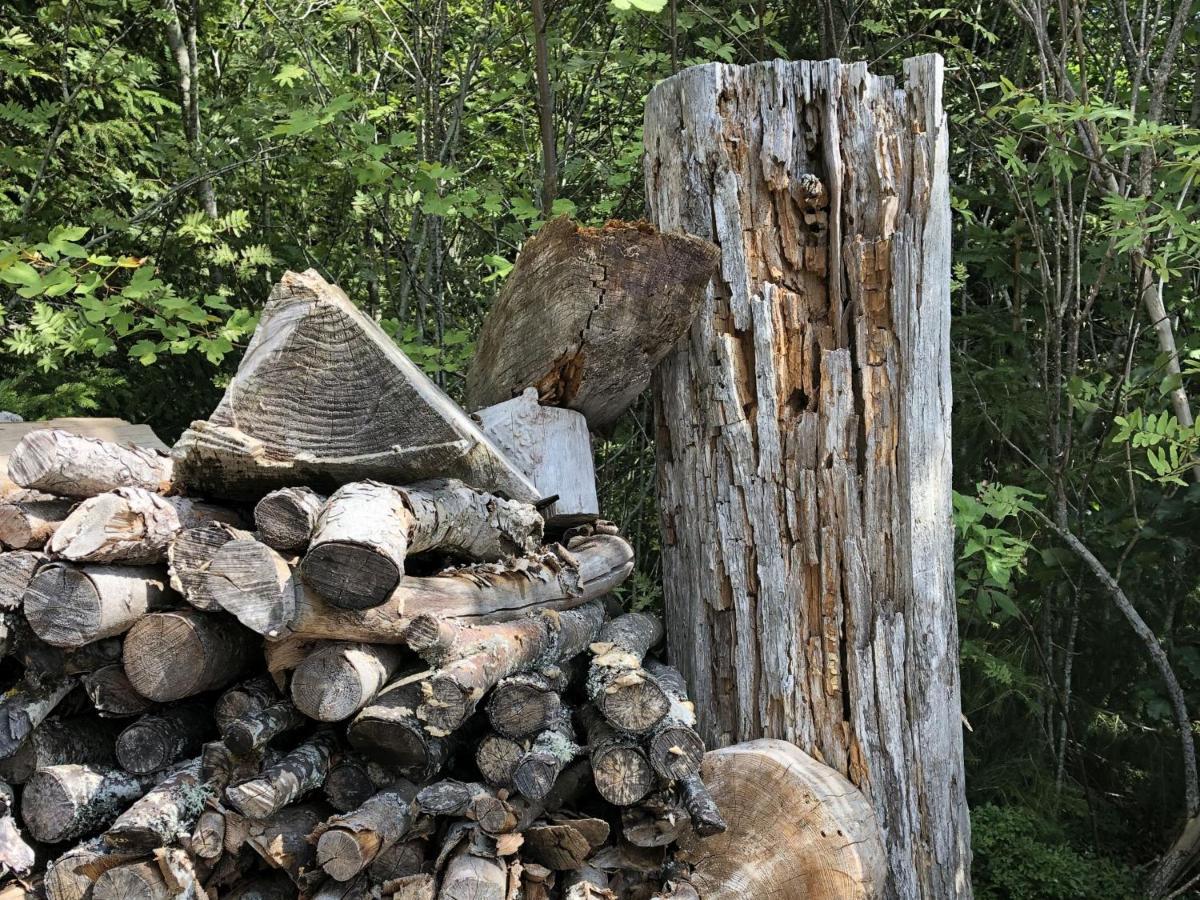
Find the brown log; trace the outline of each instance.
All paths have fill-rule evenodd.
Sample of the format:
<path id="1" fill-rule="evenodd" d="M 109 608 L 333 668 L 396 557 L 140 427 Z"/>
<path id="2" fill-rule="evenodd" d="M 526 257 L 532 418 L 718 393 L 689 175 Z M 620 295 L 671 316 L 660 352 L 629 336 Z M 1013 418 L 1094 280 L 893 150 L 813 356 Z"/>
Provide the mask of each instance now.
<path id="1" fill-rule="evenodd" d="M 77 679 L 69 677 L 59 680 L 35 682 L 27 678 L 6 693 L 0 701 L 0 760 L 13 756 L 36 728 L 46 719 L 77 684 Z"/>
<path id="2" fill-rule="evenodd" d="M 582 833 L 570 824 L 541 824 L 532 826 L 523 832 L 525 843 L 522 848 L 523 855 L 552 870 L 573 870 L 581 868 L 593 849 Z"/>
<path id="3" fill-rule="evenodd" d="M 224 850 L 225 828 L 225 814 L 219 810 L 210 808 L 202 811 L 197 818 L 191 834 L 190 847 L 193 853 L 201 859 L 211 861 L 220 857 Z"/>
<path id="4" fill-rule="evenodd" d="M 117 759 L 123 769 L 134 774 L 147 774 L 160 771 L 178 760 L 196 755 L 214 730 L 211 713 L 204 704 L 193 703 L 173 705 L 153 714 L 146 715 L 126 727 L 117 738 L 115 750 Z"/>
<path id="5" fill-rule="evenodd" d="M 426 873 L 416 873 L 398 878 L 388 884 L 391 894 L 390 900 L 434 900 L 437 896 L 437 882 L 433 875 Z"/>
<path id="6" fill-rule="evenodd" d="M 542 404 L 572 408 L 584 413 L 592 430 L 608 429 L 648 385 L 652 370 L 689 326 L 703 299 L 704 289 L 717 264 L 717 248 L 702 239 L 680 234 L 662 234 L 643 224 L 612 223 L 600 229 L 584 228 L 561 216 L 547 224 L 525 244 L 497 300 L 485 319 L 467 381 L 467 404 L 472 410 L 508 399 L 530 386 L 537 387 Z"/>
<path id="7" fill-rule="evenodd" d="M 143 793 L 152 780 L 115 769 L 69 764 L 38 769 L 26 783 L 21 800 L 21 818 L 37 840 L 54 843 L 72 839 L 104 828 Z"/>
<path id="8" fill-rule="evenodd" d="M 280 694 L 270 677 L 260 675 L 233 686 L 224 691 L 214 706 L 214 718 L 220 731 L 224 733 L 230 723 L 237 719 L 260 711 L 281 700 Z"/>
<path id="9" fill-rule="evenodd" d="M 176 700 L 221 687 L 235 680 L 253 658 L 254 648 L 250 633 L 230 620 L 216 615 L 188 609 L 169 612 L 154 613 L 144 617 L 127 633 L 124 644 L 123 663 L 127 675 L 137 691 L 150 699 L 161 702 Z"/>
<path id="10" fill-rule="evenodd" d="M 404 837 L 413 823 L 414 813 L 413 805 L 416 789 L 411 783 L 405 783 L 374 795 L 354 811 L 333 818 L 318 830 L 317 857 L 318 863 L 328 875 L 339 881 L 348 881 L 368 866 L 381 853 L 394 845 Z"/>
<path id="11" fill-rule="evenodd" d="M 261 750 L 277 736 L 305 726 L 308 721 L 290 700 L 281 700 L 261 709 L 248 711 L 242 715 L 227 721 L 222 731 L 224 742 L 231 752 L 238 756 L 246 756 Z"/>
<path id="12" fill-rule="evenodd" d="M 96 438 L 83 437 L 60 430 L 34 430 L 25 435 L 8 456 L 8 474 L 13 482 L 23 487 L 65 497 L 87 498 L 126 486 L 161 492 L 170 489 L 172 482 L 172 463 L 169 457 L 155 450 L 121 445 Z"/>
<path id="13" fill-rule="evenodd" d="M 542 665 L 553 664 L 563 655 L 570 655 L 594 636 L 603 618 L 603 608 L 596 602 L 577 609 L 560 612 L 549 612 L 506 623 L 462 628 L 448 655 L 451 659 L 422 683 L 423 702 L 418 714 L 432 727 L 444 732 L 452 731 L 467 719 L 483 696 L 502 678 Z"/>
<path id="14" fill-rule="evenodd" d="M 255 777 L 228 787 L 225 793 L 227 800 L 243 815 L 256 819 L 264 819 L 273 815 L 305 794 L 320 787 L 329 769 L 331 755 L 336 747 L 336 739 L 331 732 L 320 732 L 294 749 L 277 762 Z"/>
<path id="15" fill-rule="evenodd" d="M 170 845 L 190 833 L 213 791 L 202 782 L 200 775 L 200 760 L 198 757 L 179 767 L 117 817 L 103 835 L 109 845 L 118 849 L 135 850 L 147 850 Z"/>
<path id="16" fill-rule="evenodd" d="M 475 756 L 476 766 L 487 783 L 492 787 L 511 789 L 513 785 L 513 776 L 517 766 L 527 751 L 528 744 L 497 734 L 489 734 L 482 738 L 477 746 Z"/>
<path id="17" fill-rule="evenodd" d="M 84 689 L 98 713 L 105 717 L 126 717 L 139 715 L 150 709 L 154 703 L 136 691 L 126 675 L 123 666 L 119 663 L 105 666 L 85 675 L 82 680 Z"/>
<path id="18" fill-rule="evenodd" d="M 325 804 L 309 801 L 288 806 L 265 820 L 246 822 L 246 842 L 267 864 L 284 872 L 301 891 L 301 897 L 307 889 L 315 886 L 324 875 L 316 864 L 316 846 L 309 838 L 314 829 L 329 816 L 330 811 Z"/>
<path id="19" fill-rule="evenodd" d="M 282 551 L 297 551 L 306 547 L 316 526 L 319 514 L 327 498 L 307 487 L 286 487 L 267 493 L 256 505 L 254 511 L 255 525 L 264 542 L 275 549 Z"/>
<path id="20" fill-rule="evenodd" d="M 581 712 L 588 739 L 589 757 L 596 789 L 604 799 L 618 806 L 626 806 L 638 802 L 652 790 L 655 781 L 652 767 L 636 739 L 614 730 L 592 707 L 586 706 Z"/>
<path id="21" fill-rule="evenodd" d="M 272 638 L 281 636 L 287 624 L 295 617 L 297 584 L 294 571 L 288 559 L 251 536 L 228 541 L 216 550 L 209 564 L 201 593 L 227 612 L 237 617 L 242 624 L 260 634 Z"/>
<path id="22" fill-rule="evenodd" d="M 348 729 L 348 738 L 351 745 L 369 757 L 417 781 L 424 781 L 440 769 L 449 755 L 449 745 L 445 739 L 428 734 L 416 713 L 421 701 L 420 684 L 416 681 L 401 677 L 380 692 L 373 701 L 354 718 Z"/>
<path id="23" fill-rule="evenodd" d="M 524 738 L 549 726 L 555 719 L 562 704 L 560 691 L 565 687 L 564 668 L 554 667 L 554 676 L 541 672 L 520 673 L 500 680 L 492 691 L 488 699 L 486 710 L 489 721 L 498 734 L 514 739 Z"/>
<path id="24" fill-rule="evenodd" d="M 250 533 L 223 522 L 209 521 L 195 527 L 185 528 L 174 536 L 167 548 L 167 560 L 171 587 L 183 596 L 193 606 L 204 611 L 215 611 L 221 608 L 218 602 L 210 595 L 209 588 L 208 570 L 217 551 L 227 543 L 236 539 L 253 537 Z"/>
<path id="25" fill-rule="evenodd" d="M 497 860 L 474 855 L 469 844 L 465 844 L 450 857 L 442 881 L 437 900 L 504 900 L 508 895 L 507 867 Z"/>
<path id="26" fill-rule="evenodd" d="M 291 678 L 291 695 L 298 709 L 309 717 L 321 722 L 333 722 L 345 719 L 367 706 L 401 666 L 406 656 L 399 647 L 385 645 L 338 642 L 328 645 L 315 652 L 296 668 Z"/>
<path id="27" fill-rule="evenodd" d="M 651 765 L 662 778 L 672 780 L 684 778 L 697 772 L 703 759 L 705 750 L 704 743 L 695 729 L 696 717 L 693 705 L 687 698 L 683 678 L 676 669 L 649 659 L 645 664 L 645 669 L 669 697 L 670 705 L 668 712 L 651 730 L 646 746 Z"/>
<path id="28" fill-rule="evenodd" d="M 107 869 L 137 860 L 137 855 L 113 850 L 101 837 L 94 837 L 67 851 L 47 865 L 43 886 L 47 900 L 88 900 L 92 895 L 92 887 L 96 879 Z"/>
<path id="29" fill-rule="evenodd" d="M 147 614 L 171 606 L 171 599 L 160 571 L 154 568 L 91 565 L 75 566 L 62 563 L 54 563 L 42 567 L 31 581 L 25 595 L 24 612 L 31 627 L 41 640 L 56 647 L 76 647 L 126 632 Z"/>
<path id="30" fill-rule="evenodd" d="M 67 763 L 101 766 L 110 766 L 115 763 L 114 742 L 118 728 L 115 724 L 86 716 L 63 718 L 51 716 L 38 725 L 13 754 L 0 761 L 0 778 L 11 784 L 23 784 L 40 768 Z"/>
<path id="31" fill-rule="evenodd" d="M 663 625 L 656 616 L 635 612 L 622 615 L 605 624 L 592 648 L 593 657 L 587 683 L 588 696 L 608 721 L 617 728 L 628 733 L 639 734 L 649 731 L 669 710 L 670 702 L 664 690 L 641 666 L 646 653 L 663 637 Z"/>
<path id="32" fill-rule="evenodd" d="M 260 497 L 266 489 L 304 484 L 323 491 L 335 485 L 370 478 L 401 484 L 428 477 L 454 477 L 526 502 L 541 499 L 532 484 L 502 456 L 471 420 L 401 352 L 394 341 L 339 290 L 311 270 L 302 274 L 286 272 L 262 312 L 258 328 L 225 395 L 207 422 L 193 423 L 173 448 L 178 478 L 198 495 Z"/>
<path id="33" fill-rule="evenodd" d="M 583 748 L 576 743 L 577 738 L 569 709 L 561 708 L 554 722 L 534 738 L 529 750 L 524 754 L 514 770 L 512 780 L 513 785 L 524 797 L 539 802 L 549 794 L 562 770 L 582 752 Z"/>
<path id="34" fill-rule="evenodd" d="M 416 795 L 415 806 L 422 813 L 432 816 L 449 816 L 466 817 L 477 823 L 484 832 L 494 835 L 510 831 L 515 827 L 517 820 L 512 807 L 486 786 L 478 783 L 444 779 L 422 788 Z"/>
<path id="35" fill-rule="evenodd" d="M 46 499 L 42 500 L 23 500 L 0 503 L 0 546 L 12 550 L 40 550 L 66 517 L 73 505 L 72 500 Z"/>
<path id="36" fill-rule="evenodd" d="M 119 488 L 111 492 L 87 499 L 76 507 L 58 527 L 46 545 L 47 551 L 57 557 L 75 562 L 153 564 L 163 560 L 172 539 L 181 531 L 209 521 L 219 521 L 237 525 L 241 519 L 231 510 L 183 497 L 166 497 L 141 488 Z"/>
<path id="37" fill-rule="evenodd" d="M 433 577 L 406 576 L 385 604 L 365 610 L 342 610 L 323 601 L 316 593 L 304 589 L 298 593 L 296 619 L 290 624 L 290 632 L 297 636 L 378 643 L 404 643 L 412 616 L 425 613 L 456 620 L 463 625 L 502 622 L 532 611 L 574 608 L 621 585 L 633 569 L 633 553 L 629 543 L 613 535 L 599 535 L 574 542 L 567 549 L 556 548 L 503 563 L 487 563 L 448 571 Z"/>
<path id="38" fill-rule="evenodd" d="M 0 610 L 17 610 L 22 607 L 23 597 L 38 568 L 49 561 L 49 557 L 38 551 L 18 550 L 0 553 Z"/>
<path id="39" fill-rule="evenodd" d="M 158 865 L 152 862 L 140 862 L 116 867 L 108 870 L 97 878 L 92 890 L 92 900 L 171 900 L 173 895 Z"/>

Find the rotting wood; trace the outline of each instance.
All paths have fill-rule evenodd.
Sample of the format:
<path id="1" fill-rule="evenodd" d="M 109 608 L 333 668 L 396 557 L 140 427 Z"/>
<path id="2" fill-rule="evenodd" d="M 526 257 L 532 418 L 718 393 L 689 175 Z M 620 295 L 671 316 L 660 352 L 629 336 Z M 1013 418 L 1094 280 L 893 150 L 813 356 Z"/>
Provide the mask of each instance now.
<path id="1" fill-rule="evenodd" d="M 21 798 L 21 817 L 33 836 L 40 841 L 55 843 L 76 838 L 103 828 L 118 816 L 126 807 L 141 796 L 152 780 L 116 769 L 72 764 L 65 764 L 38 769 L 26 784 Z"/>
<path id="2" fill-rule="evenodd" d="M 196 758 L 176 769 L 116 818 L 103 835 L 109 845 L 119 849 L 136 850 L 149 850 L 170 845 L 191 831 L 212 793 L 203 783 L 200 776 L 200 759 Z"/>
<path id="3" fill-rule="evenodd" d="M 246 756 L 260 750 L 276 737 L 289 731 L 303 727 L 308 724 L 308 720 L 290 700 L 280 700 L 264 708 L 248 711 L 227 721 L 222 729 L 223 740 L 231 752 L 239 756 Z"/>
<path id="4" fill-rule="evenodd" d="M 670 702 L 668 712 L 651 730 L 646 746 L 647 754 L 654 769 L 663 779 L 672 780 L 689 777 L 699 770 L 705 751 L 704 743 L 695 730 L 696 718 L 693 704 L 687 699 L 683 679 L 676 669 L 649 659 L 645 664 L 646 671 L 664 691 Z"/>

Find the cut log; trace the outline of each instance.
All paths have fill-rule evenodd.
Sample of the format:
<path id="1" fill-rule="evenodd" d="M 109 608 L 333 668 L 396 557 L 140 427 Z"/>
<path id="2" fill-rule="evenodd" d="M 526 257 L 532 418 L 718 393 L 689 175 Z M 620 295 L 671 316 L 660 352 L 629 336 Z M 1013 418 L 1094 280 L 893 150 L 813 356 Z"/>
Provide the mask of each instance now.
<path id="1" fill-rule="evenodd" d="M 37 840 L 53 843 L 72 839 L 104 828 L 141 795 L 151 781 L 144 776 L 135 775 L 115 769 L 72 764 L 65 764 L 38 769 L 26 783 L 21 800 L 21 818 Z"/>
<path id="2" fill-rule="evenodd" d="M 637 734 L 645 733 L 655 726 L 669 711 L 670 701 L 665 691 L 641 666 L 646 653 L 663 637 L 663 625 L 656 616 L 634 612 L 622 615 L 605 624 L 592 648 L 593 656 L 587 684 L 589 697 L 609 722 L 622 731 Z"/>
<path id="3" fill-rule="evenodd" d="M 727 825 L 715 800 L 698 774 L 692 774 L 681 778 L 677 782 L 684 805 L 696 834 L 703 837 L 721 833 L 727 829 Z"/>
<path id="4" fill-rule="evenodd" d="M 61 563 L 42 566 L 29 584 L 23 604 L 26 618 L 33 630 L 41 640 L 55 647 L 76 647 L 124 633 L 149 613 L 169 607 L 171 599 L 160 571 L 153 568 L 91 565 L 75 566 Z"/>
<path id="5" fill-rule="evenodd" d="M 706 241 L 680 234 L 662 234 L 643 224 L 614 223 L 599 229 L 581 227 L 562 216 L 547 224 L 525 244 L 497 300 L 485 319 L 467 381 L 467 405 L 474 409 L 507 400 L 529 387 L 536 387 L 542 403 L 581 411 L 594 431 L 610 427 L 648 385 L 653 368 L 687 330 L 703 301 L 704 289 L 717 265 L 717 249 Z"/>
<path id="6" fill-rule="evenodd" d="M 616 896 L 608 889 L 609 881 L 607 874 L 601 870 L 585 864 L 581 869 L 563 873 L 561 885 L 564 900 L 616 900 Z"/>
<path id="7" fill-rule="evenodd" d="M 39 567 L 49 561 L 49 557 L 39 551 L 25 551 L 20 550 L 0 553 L 0 610 L 16 610 L 21 608 L 24 594 Z"/>
<path id="8" fill-rule="evenodd" d="M 355 811 L 331 819 L 318 831 L 317 860 L 326 873 L 338 881 L 348 881 L 364 869 L 382 852 L 388 849 L 403 838 L 412 824 L 414 815 L 413 805 L 416 789 L 411 783 L 375 794 Z"/>
<path id="9" fill-rule="evenodd" d="M 328 604 L 312 591 L 301 590 L 297 598 L 297 614 L 288 631 L 297 636 L 376 643 L 405 643 L 411 618 L 423 612 L 459 621 L 460 625 L 508 621 L 526 612 L 551 609 L 570 609 L 607 593 L 622 584 L 633 569 L 633 551 L 629 544 L 615 535 L 598 535 L 572 542 L 567 549 L 556 548 L 503 563 L 487 563 L 449 571 L 433 577 L 406 576 L 385 604 L 365 610 L 344 610 Z"/>
<path id="10" fill-rule="evenodd" d="M 722 268 L 686 341 L 660 365 L 655 387 L 665 600 L 670 660 L 683 674 L 699 714 L 699 733 L 713 746 L 768 736 L 808 746 L 870 795 L 887 836 L 891 872 L 888 897 L 969 896 L 970 845 L 962 751 L 951 490 L 950 282 L 951 219 L 941 58 L 926 56 L 904 62 L 905 85 L 837 61 L 697 66 L 661 83 L 648 96 L 645 126 L 647 206 L 657 226 L 707 236 L 721 245 Z"/>
<path id="11" fill-rule="evenodd" d="M 556 501 L 540 510 L 550 526 L 563 527 L 598 517 L 599 511 L 591 440 L 587 422 L 583 415 L 573 410 L 539 404 L 537 388 L 528 388 L 518 396 L 471 414 L 484 432 L 533 483 L 544 497 L 556 497 Z"/>
<path id="12" fill-rule="evenodd" d="M 380 766 L 354 753 L 342 752 L 333 762 L 322 786 L 322 790 L 330 805 L 340 813 L 350 812 L 360 806 L 380 789 L 391 786 L 395 781 L 394 776 Z"/>
<path id="13" fill-rule="evenodd" d="M 105 666 L 85 675 L 82 680 L 83 687 L 97 712 L 103 717 L 129 717 L 142 714 L 152 707 L 153 702 L 138 693 L 126 675 L 123 666 L 118 663 Z"/>
<path id="14" fill-rule="evenodd" d="M 505 678 L 498 682 L 489 697 L 486 709 L 489 720 L 498 734 L 515 739 L 523 738 L 546 728 L 555 720 L 561 705 L 561 690 L 567 685 L 566 668 L 556 666 L 545 671 L 522 673 Z"/>
<path id="15" fill-rule="evenodd" d="M 0 546 L 13 550 L 37 550 L 42 548 L 67 516 L 74 504 L 71 500 L 48 499 L 44 500 L 20 500 L 0 503 Z"/>
<path id="16" fill-rule="evenodd" d="M 158 865 L 152 862 L 140 862 L 116 867 L 108 870 L 96 879 L 92 892 L 92 900 L 172 900 L 172 893 Z"/>
<path id="17" fill-rule="evenodd" d="M 237 525 L 241 518 L 229 509 L 183 497 L 166 497 L 141 488 L 119 488 L 86 500 L 75 508 L 60 525 L 46 544 L 47 551 L 57 557 L 75 562 L 152 564 L 164 560 L 170 541 L 181 531 L 213 520 Z"/>
<path id="18" fill-rule="evenodd" d="M 324 490 L 342 483 L 371 478 L 399 484 L 431 477 L 456 477 L 479 487 L 531 502 L 540 498 L 535 488 L 491 443 L 468 417 L 410 361 L 374 321 L 357 309 L 340 289 L 325 282 L 313 269 L 301 274 L 287 271 L 272 293 L 234 379 L 208 422 L 194 422 L 173 449 L 178 478 L 196 493 L 212 496 L 261 496 L 264 490 L 301 484 Z"/>
<path id="19" fill-rule="evenodd" d="M 211 713 L 205 706 L 193 703 L 173 705 L 153 714 L 145 715 L 124 729 L 116 740 L 116 757 L 122 768 L 131 773 L 146 774 L 161 771 L 176 761 L 197 754 L 214 729 Z"/>
<path id="20" fill-rule="evenodd" d="M 445 779 L 422 788 L 416 795 L 414 806 L 425 815 L 465 817 L 475 822 L 485 833 L 493 835 L 512 831 L 517 821 L 513 808 L 495 792 L 483 784 Z"/>
<path id="21" fill-rule="evenodd" d="M 612 728 L 591 706 L 582 708 L 581 715 L 588 739 L 589 757 L 596 790 L 605 800 L 618 806 L 626 806 L 638 802 L 653 789 L 655 781 L 654 773 L 648 759 L 635 738 L 621 733 Z"/>
<path id="22" fill-rule="evenodd" d="M 310 656 L 295 669 L 291 682 L 291 695 L 298 709 L 309 717 L 321 722 L 333 722 L 345 719 L 367 706 L 404 662 L 406 654 L 399 648 L 394 646 L 339 642 L 327 645 Z"/>
<path id="23" fill-rule="evenodd" d="M 222 546 L 235 539 L 253 537 L 249 533 L 222 522 L 210 521 L 192 528 L 186 528 L 175 535 L 167 549 L 168 568 L 171 587 L 182 595 L 192 606 L 205 611 L 215 611 L 221 608 L 218 602 L 210 595 L 207 574 L 214 555 Z"/>
<path id="24" fill-rule="evenodd" d="M 494 859 L 474 855 L 471 851 L 470 844 L 466 843 L 451 856 L 442 879 L 438 900 L 504 900 L 508 895 L 508 867 Z"/>
<path id="25" fill-rule="evenodd" d="M 98 766 L 110 766 L 115 763 L 114 742 L 118 729 L 115 724 L 86 716 L 63 718 L 51 716 L 38 725 L 13 754 L 0 761 L 0 777 L 10 784 L 23 784 L 40 768 L 68 763 Z"/>
<path id="26" fill-rule="evenodd" d="M 231 723 L 235 720 L 260 711 L 277 702 L 282 698 L 270 677 L 258 676 L 233 686 L 224 691 L 214 706 L 214 718 L 220 731 L 224 733 Z"/>
<path id="27" fill-rule="evenodd" d="M 336 739 L 331 732 L 320 732 L 297 747 L 256 777 L 226 788 L 226 799 L 243 815 L 256 819 L 264 819 L 275 814 L 307 793 L 320 787 L 329 769 L 331 755 L 336 748 Z"/>
<path id="28" fill-rule="evenodd" d="M 127 634 L 124 642 L 123 663 L 127 675 L 136 690 L 144 696 L 159 702 L 176 700 L 221 687 L 235 680 L 251 660 L 254 649 L 250 633 L 228 619 L 188 609 L 150 614 L 142 618 Z"/>
<path id="29" fill-rule="evenodd" d="M 433 875 L 426 873 L 414 873 L 414 874 L 398 878 L 388 884 L 391 891 L 391 900 L 434 900 L 438 897 L 437 882 Z"/>
<path id="30" fill-rule="evenodd" d="M 443 666 L 422 683 L 423 703 L 418 713 L 430 726 L 445 732 L 453 731 L 468 718 L 482 697 L 502 678 L 540 665 L 553 664 L 563 655 L 572 655 L 588 643 L 598 630 L 603 619 L 601 604 L 592 603 L 576 609 L 560 612 L 551 612 L 506 623 L 461 629 L 451 651 L 453 655 L 469 652 Z"/>
<path id="31" fill-rule="evenodd" d="M 77 684 L 76 679 L 68 677 L 63 679 L 36 683 L 28 678 L 6 693 L 0 701 L 0 760 L 13 756 L 36 728 L 46 719 Z"/>
<path id="32" fill-rule="evenodd" d="M 92 895 L 92 887 L 96 879 L 108 869 L 133 861 L 138 858 L 132 854 L 113 850 L 101 837 L 95 837 L 69 850 L 48 864 L 43 885 L 48 900 L 88 900 Z"/>
<path id="33" fill-rule="evenodd" d="M 244 626 L 270 638 L 281 636 L 289 622 L 295 617 L 297 582 L 290 562 L 276 551 L 251 537 L 230 540 L 216 550 L 209 563 L 200 594 L 236 617 Z"/>
<path id="34" fill-rule="evenodd" d="M 417 781 L 424 781 L 439 771 L 449 755 L 449 744 L 443 739 L 429 734 L 416 714 L 421 701 L 421 690 L 418 682 L 401 678 L 384 689 L 351 723 L 348 729 L 348 739 L 352 746 L 369 757 Z"/>
<path id="35" fill-rule="evenodd" d="M 284 872 L 301 891 L 301 897 L 307 888 L 314 887 L 324 873 L 315 864 L 316 851 L 315 842 L 308 839 L 315 828 L 330 815 L 329 809 L 322 803 L 306 802 L 289 806 L 262 822 L 247 822 L 246 842 L 267 864 Z"/>
<path id="36" fill-rule="evenodd" d="M 548 795 L 562 770 L 582 752 L 571 719 L 570 710 L 562 708 L 552 726 L 538 734 L 532 742 L 529 751 L 524 754 L 513 772 L 512 784 L 522 795 L 531 800 L 540 801 Z"/>
<path id="37" fill-rule="evenodd" d="M 102 639 L 76 648 L 61 648 L 50 645 L 38 638 L 24 618 L 18 617 L 12 630 L 12 654 L 23 667 L 27 678 L 40 681 L 57 680 L 70 675 L 85 675 L 112 664 L 121 662 L 122 640 L 118 637 Z M 16 614 L 0 614 L 0 618 Z"/>
<path id="38" fill-rule="evenodd" d="M 172 484 L 172 461 L 167 455 L 152 449 L 121 445 L 100 439 L 80 436 L 61 430 L 34 430 L 24 436 L 8 456 L 8 477 L 19 486 L 65 497 L 88 498 L 122 487 L 136 487 L 158 492 L 169 490 Z"/>
<path id="39" fill-rule="evenodd" d="M 196 758 L 174 771 L 120 815 L 104 833 L 105 841 L 114 848 L 129 850 L 148 850 L 169 845 L 189 834 L 212 794 L 211 789 L 205 786 L 200 777 L 200 759 Z"/>
<path id="40" fill-rule="evenodd" d="M 300 571 L 307 583 L 323 597 L 336 606 L 355 610 L 383 604 L 401 580 L 407 555 L 435 549 L 471 560 L 491 561 L 535 550 L 540 543 L 543 521 L 539 513 L 529 504 L 510 501 L 473 489 L 456 480 L 438 480 L 402 488 L 371 481 L 346 484 L 330 497 L 319 517 Z"/>
<path id="41" fill-rule="evenodd" d="M 289 700 L 281 700 L 263 708 L 249 711 L 227 721 L 222 731 L 224 742 L 230 751 L 238 756 L 247 756 L 262 749 L 272 740 L 282 734 L 305 726 L 309 721 Z"/>
<path id="42" fill-rule="evenodd" d="M 522 848 L 523 855 L 548 868 L 556 871 L 581 869 L 593 848 L 581 832 L 569 824 L 542 824 L 532 826 L 522 833 L 526 842 Z"/>
<path id="43" fill-rule="evenodd" d="M 267 493 L 256 505 L 254 511 L 255 525 L 264 542 L 275 549 L 282 551 L 297 551 L 306 547 L 316 526 L 319 514 L 327 498 L 307 487 L 286 487 Z"/>
<path id="44" fill-rule="evenodd" d="M 201 859 L 211 861 L 219 858 L 224 851 L 225 829 L 225 816 L 219 809 L 205 809 L 199 815 L 193 828 L 190 841 L 190 847 L 193 853 Z"/>
<path id="45" fill-rule="evenodd" d="M 688 701 L 682 676 L 676 669 L 648 659 L 645 664 L 646 671 L 665 692 L 670 701 L 668 713 L 652 728 L 647 745 L 647 752 L 651 763 L 657 773 L 666 780 L 682 779 L 698 771 L 704 756 L 705 745 L 695 730 L 696 717 L 693 705 Z"/>
<path id="46" fill-rule="evenodd" d="M 296 900 L 296 887 L 292 881 L 280 872 L 274 875 L 256 878 L 241 882 L 224 900 Z"/>
<path id="47" fill-rule="evenodd" d="M 842 776 L 784 741 L 760 740 L 707 753 L 701 775 L 730 825 L 723 833 L 707 837 L 683 837 L 678 858 L 692 866 L 690 880 L 703 897 L 719 900 L 757 896 L 851 899 L 883 896 L 887 864 L 881 833 L 868 800 Z"/>
<path id="48" fill-rule="evenodd" d="M 499 734 L 489 734 L 480 740 L 475 753 L 476 766 L 487 783 L 492 787 L 511 789 L 513 785 L 513 776 L 517 766 L 527 751 L 527 745 Z"/>

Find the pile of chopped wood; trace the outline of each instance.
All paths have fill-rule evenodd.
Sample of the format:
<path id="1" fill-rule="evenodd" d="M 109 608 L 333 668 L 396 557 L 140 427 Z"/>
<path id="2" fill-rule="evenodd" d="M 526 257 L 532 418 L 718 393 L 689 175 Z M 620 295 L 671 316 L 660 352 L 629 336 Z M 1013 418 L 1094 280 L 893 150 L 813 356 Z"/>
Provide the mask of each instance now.
<path id="1" fill-rule="evenodd" d="M 522 415 L 468 417 L 412 366 L 378 328 L 314 273 L 288 274 L 274 293 L 237 375 L 210 421 L 195 423 L 170 455 L 54 430 L 31 430 L 8 457 L 8 476 L 25 491 L 0 505 L 0 585 L 7 691 L 0 703 L 0 860 L 21 887 L 54 900 L 223 897 L 430 898 L 648 897 L 671 889 L 674 843 L 683 835 L 720 833 L 726 825 L 699 775 L 705 751 L 679 674 L 653 657 L 664 627 L 654 615 L 622 611 L 611 594 L 633 571 L 633 549 L 595 510 L 590 458 L 572 473 L 539 471 L 539 441 L 560 440 L 531 396 Z"/>

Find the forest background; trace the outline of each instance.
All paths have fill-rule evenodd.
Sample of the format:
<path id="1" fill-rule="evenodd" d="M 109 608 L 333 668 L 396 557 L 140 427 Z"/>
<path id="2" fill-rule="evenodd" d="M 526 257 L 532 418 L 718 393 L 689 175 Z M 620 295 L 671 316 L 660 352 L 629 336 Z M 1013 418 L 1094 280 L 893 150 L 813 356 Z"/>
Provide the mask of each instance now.
<path id="1" fill-rule="evenodd" d="M 895 75 L 903 57 L 934 51 L 946 57 L 954 215 L 953 351 L 956 512 L 964 718 L 977 897 L 1130 897 L 1200 801 L 1192 742 L 1200 696 L 1200 435 L 1190 410 L 1200 389 L 1200 21 L 1188 0 L 954 0 L 936 8 L 901 2 L 619 0 L 6 0 L 0 11 L 0 404 L 26 417 L 113 415 L 151 424 L 168 441 L 215 404 L 274 280 L 286 269 L 315 267 L 364 307 L 452 395 L 459 394 L 478 326 L 524 239 L 552 214 L 568 213 L 589 224 L 643 215 L 640 161 L 643 99 L 654 82 L 689 64 L 840 56 Z M 651 415 L 643 401 L 597 447 L 604 510 L 635 540 L 641 566 L 627 602 L 652 607 L 660 600 Z"/>

